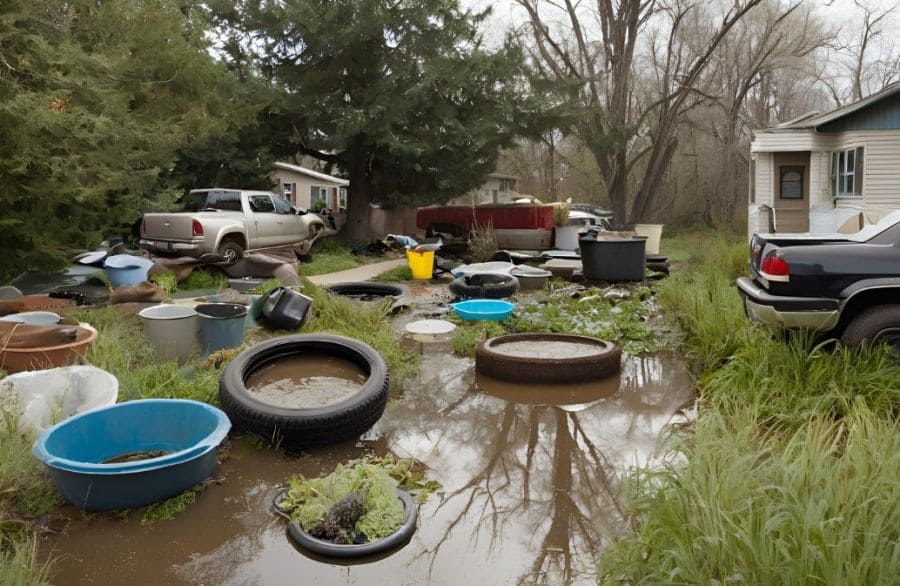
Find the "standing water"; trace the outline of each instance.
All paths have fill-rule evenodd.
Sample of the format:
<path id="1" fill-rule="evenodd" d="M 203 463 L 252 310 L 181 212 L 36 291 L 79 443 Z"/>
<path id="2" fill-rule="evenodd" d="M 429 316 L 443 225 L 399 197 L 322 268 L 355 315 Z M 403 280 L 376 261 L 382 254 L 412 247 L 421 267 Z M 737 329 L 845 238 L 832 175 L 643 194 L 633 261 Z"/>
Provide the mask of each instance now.
<path id="1" fill-rule="evenodd" d="M 87 518 L 70 508 L 72 520 L 63 533 L 46 538 L 43 551 L 59 558 L 52 571 L 54 584 L 205 584 L 242 585 L 299 583 L 314 584 L 386 584 L 449 585 L 469 583 L 499 584 L 594 584 L 595 559 L 612 537 L 625 530 L 621 473 L 629 466 L 659 462 L 659 434 L 692 395 L 687 370 L 668 353 L 625 359 L 620 378 L 576 387 L 567 395 L 564 388 L 538 389 L 476 378 L 472 359 L 455 357 L 445 351 L 426 351 L 418 378 L 393 400 L 381 421 L 360 441 L 316 449 L 299 457 L 289 457 L 275 450 L 254 448 L 249 441 L 235 440 L 231 455 L 217 470 L 221 482 L 208 487 L 187 510 L 173 519 L 142 527 L 140 510 L 124 521 L 105 514 Z M 390 453 L 423 461 L 444 487 L 421 506 L 418 529 L 410 543 L 390 556 L 351 565 L 336 560 L 314 559 L 296 550 L 286 535 L 284 521 L 270 512 L 270 500 L 290 475 L 318 476 L 329 472 L 338 464 L 367 453 Z"/>

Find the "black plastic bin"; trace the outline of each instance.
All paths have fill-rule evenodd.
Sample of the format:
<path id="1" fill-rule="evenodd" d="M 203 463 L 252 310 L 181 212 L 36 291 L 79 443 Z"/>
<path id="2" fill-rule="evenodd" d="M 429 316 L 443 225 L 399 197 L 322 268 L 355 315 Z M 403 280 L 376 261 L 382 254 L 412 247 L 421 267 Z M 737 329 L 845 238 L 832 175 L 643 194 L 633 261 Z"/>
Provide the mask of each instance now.
<path id="1" fill-rule="evenodd" d="M 261 313 L 267 324 L 274 329 L 285 330 L 296 330 L 306 321 L 308 313 L 313 301 L 310 297 L 288 288 L 280 287 L 271 291 L 265 298 L 262 303 Z"/>
<path id="2" fill-rule="evenodd" d="M 624 237 L 595 238 L 592 233 L 579 238 L 579 244 L 584 276 L 587 280 L 606 281 L 638 281 L 644 279 L 646 238 L 640 237 L 622 238 Z"/>

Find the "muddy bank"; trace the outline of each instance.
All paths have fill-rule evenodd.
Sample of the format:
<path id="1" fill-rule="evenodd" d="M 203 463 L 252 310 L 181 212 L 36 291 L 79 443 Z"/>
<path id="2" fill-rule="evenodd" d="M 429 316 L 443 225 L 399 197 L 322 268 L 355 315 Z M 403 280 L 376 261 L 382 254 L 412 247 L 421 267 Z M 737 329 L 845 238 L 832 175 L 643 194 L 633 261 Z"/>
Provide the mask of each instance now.
<path id="1" fill-rule="evenodd" d="M 72 520 L 62 534 L 45 538 L 44 551 L 63 556 L 54 567 L 54 584 L 271 584 L 303 582 L 313 584 L 548 584 L 593 583 L 593 561 L 610 537 L 624 529 L 619 473 L 624 467 L 656 459 L 658 433 L 691 396 L 689 378 L 683 366 L 666 353 L 628 359 L 618 380 L 573 388 L 522 389 L 512 385 L 497 386 L 475 376 L 472 359 L 454 357 L 437 346 L 427 344 L 419 377 L 408 385 L 403 396 L 392 400 L 382 420 L 361 441 L 324 448 L 293 459 L 273 450 L 256 449 L 246 440 L 235 441 L 230 457 L 216 469 L 220 481 L 198 496 L 197 502 L 175 519 L 141 527 L 139 510 L 123 521 L 107 516 L 84 517 L 72 510 Z M 350 566 L 311 558 L 296 550 L 286 538 L 284 522 L 269 511 L 269 504 L 278 487 L 292 474 L 317 475 L 329 472 L 336 463 L 370 452 L 381 454 L 388 452 L 423 460 L 445 486 L 420 509 L 419 528 L 409 545 L 389 557 Z"/>

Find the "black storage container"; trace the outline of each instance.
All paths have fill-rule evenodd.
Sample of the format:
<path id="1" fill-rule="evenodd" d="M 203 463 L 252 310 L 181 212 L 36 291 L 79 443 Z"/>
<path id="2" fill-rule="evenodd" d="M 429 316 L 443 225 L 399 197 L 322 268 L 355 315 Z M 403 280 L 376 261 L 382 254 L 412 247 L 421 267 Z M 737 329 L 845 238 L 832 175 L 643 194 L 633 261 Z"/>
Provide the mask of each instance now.
<path id="1" fill-rule="evenodd" d="M 305 321 L 313 300 L 309 297 L 303 294 L 287 288 L 280 287 L 271 291 L 263 301 L 261 312 L 267 324 L 274 329 L 285 330 L 294 330 L 299 328 Z"/>
<path id="2" fill-rule="evenodd" d="M 592 234 L 587 234 L 578 239 L 584 275 L 587 280 L 608 281 L 636 281 L 644 279 L 646 238 L 640 237 L 625 238 L 621 237 L 597 238 Z"/>

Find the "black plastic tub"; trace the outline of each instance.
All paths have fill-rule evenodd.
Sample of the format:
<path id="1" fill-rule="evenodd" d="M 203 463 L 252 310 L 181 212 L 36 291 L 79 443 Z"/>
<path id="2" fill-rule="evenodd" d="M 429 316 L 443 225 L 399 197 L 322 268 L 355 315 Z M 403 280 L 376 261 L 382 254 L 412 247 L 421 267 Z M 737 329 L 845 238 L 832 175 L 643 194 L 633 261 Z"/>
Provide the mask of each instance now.
<path id="1" fill-rule="evenodd" d="M 641 237 L 626 238 L 622 237 L 598 238 L 589 235 L 579 239 L 579 243 L 584 277 L 589 280 L 602 281 L 636 281 L 643 280 L 645 267 L 645 253 L 646 239 Z"/>

